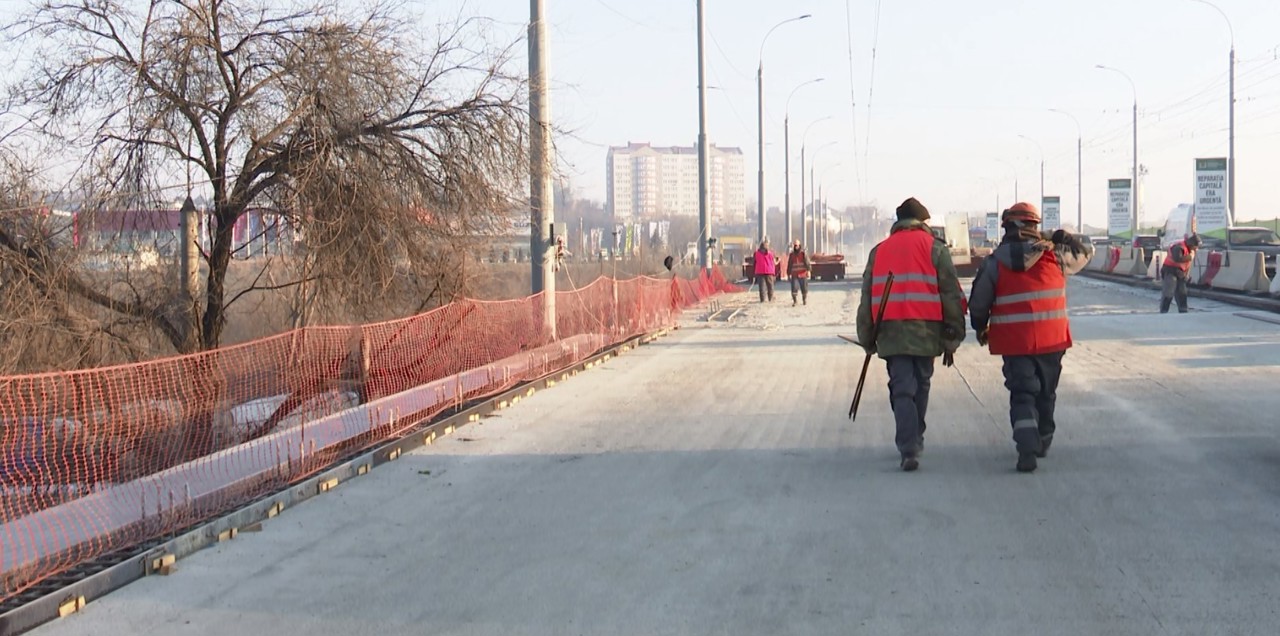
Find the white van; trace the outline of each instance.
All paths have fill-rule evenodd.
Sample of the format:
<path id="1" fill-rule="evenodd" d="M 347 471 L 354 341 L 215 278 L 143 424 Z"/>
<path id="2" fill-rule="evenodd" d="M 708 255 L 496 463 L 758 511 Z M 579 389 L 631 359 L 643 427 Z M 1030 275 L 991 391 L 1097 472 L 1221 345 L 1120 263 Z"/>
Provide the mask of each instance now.
<path id="1" fill-rule="evenodd" d="M 1193 204 L 1180 204 L 1171 211 L 1165 224 L 1161 238 L 1161 249 L 1167 250 L 1170 245 L 1187 237 L 1196 232 L 1195 210 Z"/>

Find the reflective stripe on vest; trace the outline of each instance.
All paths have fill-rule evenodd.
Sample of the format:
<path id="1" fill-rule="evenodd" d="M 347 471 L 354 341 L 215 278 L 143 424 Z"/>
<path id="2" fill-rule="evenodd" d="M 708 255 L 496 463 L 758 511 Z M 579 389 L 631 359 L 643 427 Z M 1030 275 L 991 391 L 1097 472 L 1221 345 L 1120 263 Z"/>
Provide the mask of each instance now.
<path id="1" fill-rule="evenodd" d="M 989 321 L 988 344 L 990 353 L 997 355 L 1035 355 L 1064 351 L 1071 347 L 1066 294 L 1066 280 L 1055 254 L 1047 250 L 1032 268 L 1025 272 L 1017 272 L 999 263 L 995 297 Z"/>
<path id="2" fill-rule="evenodd" d="M 877 247 L 873 268 L 872 289 L 873 299 L 878 305 L 890 272 L 894 274 L 894 282 L 886 305 L 885 320 L 917 320 L 942 321 L 942 304 L 937 283 L 937 271 L 932 258 L 934 236 L 923 228 L 919 230 L 901 230 L 892 234 Z"/>

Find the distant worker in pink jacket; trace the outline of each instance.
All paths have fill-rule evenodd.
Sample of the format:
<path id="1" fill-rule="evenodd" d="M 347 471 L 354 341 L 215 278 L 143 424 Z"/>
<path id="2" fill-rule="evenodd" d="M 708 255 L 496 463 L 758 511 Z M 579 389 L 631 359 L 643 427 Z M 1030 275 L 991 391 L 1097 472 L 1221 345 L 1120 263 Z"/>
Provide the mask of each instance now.
<path id="1" fill-rule="evenodd" d="M 764 303 L 767 299 L 771 303 L 774 299 L 774 279 L 776 275 L 776 268 L 777 260 L 770 248 L 769 240 L 765 238 L 760 245 L 753 258 L 754 272 L 756 283 L 759 288 L 760 302 Z"/>

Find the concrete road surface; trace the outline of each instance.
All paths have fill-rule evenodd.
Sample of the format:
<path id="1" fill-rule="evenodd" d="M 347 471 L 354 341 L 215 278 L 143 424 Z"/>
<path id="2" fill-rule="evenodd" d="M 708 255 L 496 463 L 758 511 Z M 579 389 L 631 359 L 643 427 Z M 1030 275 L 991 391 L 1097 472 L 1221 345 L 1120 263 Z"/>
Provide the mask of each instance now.
<path id="1" fill-rule="evenodd" d="M 1082 279 L 1070 287 L 1077 346 L 1068 354 L 1059 400 L 1059 431 L 1051 454 L 1034 474 L 1016 474 L 999 363 L 969 339 L 952 370 L 937 367 L 926 450 L 919 473 L 899 472 L 882 363 L 875 362 L 858 423 L 845 419 L 860 353 L 834 336 L 850 332 L 858 294 L 854 283 L 815 284 L 809 306 L 793 308 L 785 290 L 772 305 L 753 304 L 747 293 L 726 300 L 745 308 L 732 322 L 707 321 L 693 311 L 680 332 L 617 359 L 269 521 L 262 533 L 245 535 L 184 560 L 175 576 L 147 578 L 37 632 L 41 636 L 132 634 L 163 635 L 676 634 L 1131 635 L 1278 634 L 1280 629 L 1280 331 L 1275 316 L 1200 302 L 1191 315 L 1158 315 L 1155 294 Z"/>

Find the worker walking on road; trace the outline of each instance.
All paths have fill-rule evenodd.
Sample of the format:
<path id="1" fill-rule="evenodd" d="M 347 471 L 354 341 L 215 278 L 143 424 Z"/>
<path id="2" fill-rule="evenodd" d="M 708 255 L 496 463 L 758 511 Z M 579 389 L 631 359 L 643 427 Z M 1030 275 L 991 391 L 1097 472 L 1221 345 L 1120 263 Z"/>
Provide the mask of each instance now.
<path id="1" fill-rule="evenodd" d="M 1190 236 L 1174 243 L 1169 247 L 1167 255 L 1161 268 L 1162 286 L 1162 295 L 1160 305 L 1160 313 L 1167 313 L 1175 299 L 1180 313 L 1188 313 L 1188 282 L 1191 268 L 1197 250 L 1201 244 L 1201 239 L 1196 233 Z"/>
<path id="2" fill-rule="evenodd" d="M 1006 389 L 1010 390 L 1010 417 L 1018 456 L 1016 470 L 1030 473 L 1037 468 L 1037 458 L 1045 458 L 1055 432 L 1054 412 L 1063 356 L 1072 343 L 1067 312 L 1066 277 L 1083 269 L 1089 258 L 1079 240 L 1060 228 L 1047 238 L 1039 230 L 1040 212 L 1032 203 L 1019 202 L 1002 213 L 1003 240 L 979 271 L 973 285 L 969 306 L 971 320 L 980 344 L 986 345 L 992 355 L 1002 355 Z"/>
<path id="3" fill-rule="evenodd" d="M 812 265 L 809 256 L 802 246 L 801 241 L 797 239 L 793 241 L 791 250 L 788 254 L 787 272 L 790 280 L 791 292 L 794 307 L 796 306 L 798 294 L 803 299 L 803 303 L 807 306 L 808 287 L 807 283 Z"/>
<path id="4" fill-rule="evenodd" d="M 760 302 L 764 303 L 767 299 L 771 303 L 774 299 L 774 281 L 777 269 L 777 260 L 770 248 L 767 237 L 761 243 L 753 258 L 754 273 L 757 285 L 759 286 Z"/>
<path id="5" fill-rule="evenodd" d="M 923 447 L 927 410 L 935 357 L 955 351 L 964 337 L 965 330 L 961 288 L 948 248 L 932 234 L 926 222 L 930 217 L 928 210 L 914 198 L 909 198 L 896 209 L 897 219 L 888 238 L 871 250 L 863 277 L 861 299 L 857 316 L 858 339 L 868 351 L 885 360 L 889 377 L 890 400 L 896 424 L 895 442 L 901 458 L 900 467 L 906 471 L 916 470 Z M 890 273 L 894 279 L 884 311 L 884 319 L 873 339 L 873 307 L 878 306 Z"/>

